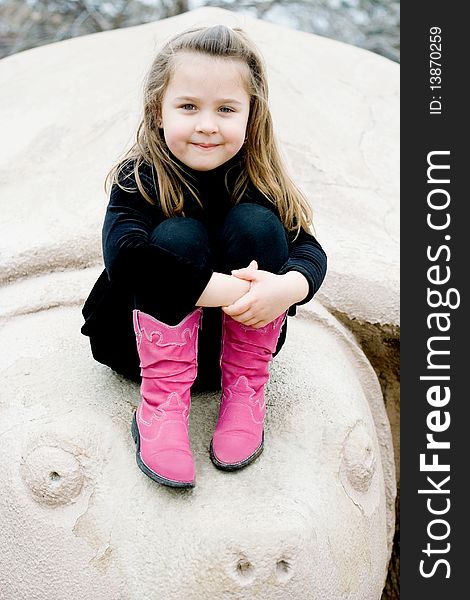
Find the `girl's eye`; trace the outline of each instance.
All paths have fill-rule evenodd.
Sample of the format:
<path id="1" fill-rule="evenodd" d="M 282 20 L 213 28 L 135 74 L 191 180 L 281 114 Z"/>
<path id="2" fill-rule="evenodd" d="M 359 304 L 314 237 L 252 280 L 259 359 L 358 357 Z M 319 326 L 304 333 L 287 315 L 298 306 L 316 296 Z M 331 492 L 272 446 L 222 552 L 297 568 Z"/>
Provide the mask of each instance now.
<path id="1" fill-rule="evenodd" d="M 196 107 L 192 104 L 185 104 L 181 106 L 182 109 L 187 110 L 192 110 Z"/>
<path id="2" fill-rule="evenodd" d="M 229 113 L 235 111 L 231 108 L 226 106 L 224 106 L 220 108 L 221 111 Z"/>

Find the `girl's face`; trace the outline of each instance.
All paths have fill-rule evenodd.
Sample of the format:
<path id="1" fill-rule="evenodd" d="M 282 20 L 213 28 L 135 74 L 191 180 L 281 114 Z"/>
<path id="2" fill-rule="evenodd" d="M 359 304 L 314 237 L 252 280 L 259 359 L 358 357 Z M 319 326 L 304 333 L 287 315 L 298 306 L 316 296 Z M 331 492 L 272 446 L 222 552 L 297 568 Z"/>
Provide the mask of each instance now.
<path id="1" fill-rule="evenodd" d="M 225 58 L 217 58 L 193 52 L 180 52 L 175 58 L 175 68 L 162 100 L 160 127 L 163 127 L 166 144 L 172 153 L 187 166 L 198 171 L 207 171 L 215 168 L 232 158 L 243 146 L 249 114 L 250 100 L 246 83 L 249 77 L 248 66 L 237 60 Z"/>

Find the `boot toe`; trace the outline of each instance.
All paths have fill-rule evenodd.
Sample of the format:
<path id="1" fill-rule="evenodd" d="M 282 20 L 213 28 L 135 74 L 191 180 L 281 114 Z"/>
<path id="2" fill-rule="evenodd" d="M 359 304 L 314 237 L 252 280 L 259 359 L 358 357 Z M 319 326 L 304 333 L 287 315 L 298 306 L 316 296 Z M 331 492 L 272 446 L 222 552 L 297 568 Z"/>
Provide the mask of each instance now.
<path id="1" fill-rule="evenodd" d="M 148 469 L 158 477 L 157 481 L 179 484 L 194 484 L 195 478 L 195 467 L 192 455 L 187 452 L 175 449 L 155 453 L 142 459 Z"/>
<path id="2" fill-rule="evenodd" d="M 211 443 L 211 457 L 215 465 L 224 468 L 240 468 L 247 465 L 259 455 L 263 448 L 263 437 L 260 438 L 246 432 L 228 432 L 223 434 L 215 434 Z"/>

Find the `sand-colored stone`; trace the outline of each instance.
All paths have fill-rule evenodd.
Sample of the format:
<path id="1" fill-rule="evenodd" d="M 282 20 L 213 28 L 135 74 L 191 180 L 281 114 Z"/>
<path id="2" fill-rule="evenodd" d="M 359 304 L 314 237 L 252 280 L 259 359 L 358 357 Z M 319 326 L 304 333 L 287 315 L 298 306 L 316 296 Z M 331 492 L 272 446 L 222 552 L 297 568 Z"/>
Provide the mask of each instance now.
<path id="1" fill-rule="evenodd" d="M 194 491 L 182 492 L 154 484 L 136 468 L 129 423 L 139 398 L 138 387 L 92 361 L 86 339 L 79 334 L 81 318 L 76 306 L 63 306 L 15 317 L 4 324 L 2 332 L 9 345 L 1 353 L 2 400 L 0 440 L 4 465 L 0 478 L 2 599 L 11 600 L 19 597 L 58 600 L 77 598 L 156 600 L 164 588 L 166 598 L 278 598 L 379 599 L 385 577 L 393 528 L 394 478 L 390 436 L 376 375 L 350 335 L 316 302 L 311 313 L 292 321 L 290 339 L 275 363 L 267 392 L 268 410 L 265 453 L 257 462 L 238 474 L 217 471 L 209 460 L 208 448 L 217 413 L 217 394 L 195 395 L 190 420 L 190 434 L 197 465 L 197 483 Z M 322 352 L 311 352 L 317 344 Z"/>
<path id="2" fill-rule="evenodd" d="M 397 65 L 363 50 L 216 9 L 202 9 L 157 23 L 70 40 L 14 55 L 0 62 L 0 127 L 4 141 L 0 154 L 1 217 L 0 240 L 0 296 L 2 337 L 0 411 L 0 445 L 6 466 L 0 476 L 0 587 L 2 598 L 145 600 L 156 598 L 269 598 L 378 600 L 383 587 L 394 528 L 395 477 L 390 429 L 377 376 L 354 338 L 332 315 L 354 330 L 376 371 L 384 357 L 381 344 L 386 331 L 398 336 Z M 318 296 L 290 323 L 288 343 L 274 363 L 268 398 L 267 448 L 260 460 L 239 474 L 217 472 L 208 459 L 207 449 L 217 411 L 216 395 L 196 396 L 191 415 L 191 433 L 198 471 L 195 491 L 180 493 L 155 485 L 136 469 L 128 423 L 138 400 L 138 388 L 92 361 L 86 339 L 79 334 L 81 305 L 99 271 L 101 225 L 107 200 L 102 187 L 105 173 L 131 141 L 139 116 L 141 82 L 158 45 L 189 25 L 223 22 L 244 27 L 259 45 L 268 65 L 273 115 L 281 144 L 295 179 L 308 194 L 315 211 L 317 236 L 329 255 L 329 275 Z M 375 337 L 366 333 L 365 326 L 374 328 Z"/>

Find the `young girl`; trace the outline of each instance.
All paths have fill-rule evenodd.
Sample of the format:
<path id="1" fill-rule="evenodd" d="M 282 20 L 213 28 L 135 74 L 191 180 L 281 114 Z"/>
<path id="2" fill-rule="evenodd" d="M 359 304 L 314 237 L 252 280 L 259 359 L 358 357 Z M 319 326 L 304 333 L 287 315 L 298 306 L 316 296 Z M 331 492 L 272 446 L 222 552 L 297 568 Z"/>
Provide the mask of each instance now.
<path id="1" fill-rule="evenodd" d="M 103 228 L 104 269 L 85 304 L 83 333 L 89 337 L 94 358 L 122 374 L 141 382 L 141 401 L 132 422 L 137 464 L 146 475 L 163 484 L 175 487 L 193 487 L 196 473 L 188 436 L 191 385 L 200 390 L 223 388 L 218 420 L 211 442 L 210 457 L 216 468 L 233 471 L 251 463 L 263 451 L 265 406 L 264 393 L 269 364 L 286 339 L 286 314 L 294 315 L 296 305 L 309 301 L 322 283 L 326 270 L 326 255 L 309 230 L 311 219 L 309 204 L 286 173 L 274 139 L 264 64 L 256 48 L 241 30 L 220 25 L 186 31 L 167 43 L 155 58 L 146 81 L 143 117 L 134 146 L 110 174 L 112 188 Z"/>

